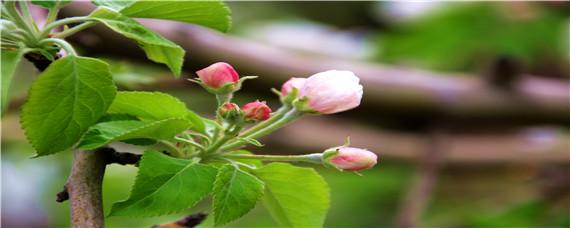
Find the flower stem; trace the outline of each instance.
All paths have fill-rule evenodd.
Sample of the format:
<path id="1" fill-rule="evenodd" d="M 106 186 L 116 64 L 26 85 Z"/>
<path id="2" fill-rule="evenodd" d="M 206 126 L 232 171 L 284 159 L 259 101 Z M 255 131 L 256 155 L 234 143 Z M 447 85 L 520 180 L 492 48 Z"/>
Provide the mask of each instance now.
<path id="1" fill-rule="evenodd" d="M 68 29 L 56 34 L 54 37 L 60 38 L 64 38 L 75 34 L 76 33 L 91 27 L 97 24 L 96 23 L 95 21 L 88 21 Z"/>
<path id="2" fill-rule="evenodd" d="M 77 54 L 74 49 L 69 43 L 62 39 L 52 38 L 47 38 L 49 39 L 44 39 L 37 44 L 42 45 L 48 43 L 54 43 L 56 44 L 66 51 L 67 54 L 70 55 L 77 56 Z"/>
<path id="3" fill-rule="evenodd" d="M 225 94 L 216 94 L 217 104 L 218 102 L 218 107 L 222 105 L 227 102 L 230 102 L 233 96 L 233 94 L 231 93 L 227 93 Z"/>
<path id="4" fill-rule="evenodd" d="M 191 140 L 179 137 L 175 137 L 174 139 L 181 142 L 192 145 L 193 146 L 197 148 L 202 151 L 206 150 L 205 149 L 202 145 L 198 144 L 198 143 Z"/>
<path id="5" fill-rule="evenodd" d="M 253 131 L 249 132 L 247 136 L 240 138 L 249 138 L 253 139 L 264 136 L 274 131 L 295 120 L 300 117 L 304 113 L 299 112 L 295 109 L 290 109 L 283 115 L 276 118 L 272 120 L 273 117 L 269 119 L 271 123 L 266 125 L 262 128 L 256 129 Z M 246 144 L 248 142 L 245 140 L 236 140 L 221 147 L 221 151 L 229 151 L 240 147 Z"/>
<path id="6" fill-rule="evenodd" d="M 35 25 L 34 20 L 29 10 L 29 8 L 28 1 L 25 0 L 20 2 L 20 8 L 22 12 L 24 18 L 27 23 L 28 26 L 36 32 L 39 32 L 39 30 L 37 26 Z"/>
<path id="7" fill-rule="evenodd" d="M 16 2 L 14 1 L 7 1 L 3 4 L 5 5 L 6 12 L 8 15 L 18 27 L 24 30 L 24 35 L 27 39 L 25 41 L 28 46 L 33 46 L 37 41 L 36 32 L 29 25 L 18 11 L 16 7 Z"/>
<path id="8" fill-rule="evenodd" d="M 50 23 L 45 25 L 40 35 L 40 37 L 47 37 L 51 31 L 52 30 L 58 27 L 68 24 L 75 23 L 79 23 L 88 21 L 92 21 L 93 19 L 83 16 L 81 17 L 73 17 L 67 18 Z"/>
<path id="9" fill-rule="evenodd" d="M 264 128 L 272 124 L 277 121 L 289 111 L 291 110 L 291 106 L 282 106 L 282 107 L 277 110 L 277 111 L 273 113 L 269 119 L 262 122 L 248 129 L 241 134 L 240 137 L 246 137 L 251 134 Z"/>
<path id="10" fill-rule="evenodd" d="M 322 153 L 312 153 L 314 154 L 296 155 L 266 155 L 244 154 L 227 154 L 222 156 L 226 158 L 237 159 L 253 159 L 265 161 L 270 161 L 279 162 L 277 161 L 286 162 L 304 162 L 316 164 L 322 164 Z"/>

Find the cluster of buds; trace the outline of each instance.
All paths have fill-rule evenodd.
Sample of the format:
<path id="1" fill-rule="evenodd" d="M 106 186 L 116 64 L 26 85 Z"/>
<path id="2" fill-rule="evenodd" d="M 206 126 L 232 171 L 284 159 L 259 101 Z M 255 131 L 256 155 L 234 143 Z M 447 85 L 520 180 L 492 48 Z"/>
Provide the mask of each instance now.
<path id="1" fill-rule="evenodd" d="M 218 109 L 218 115 L 224 119 L 229 122 L 236 123 L 242 121 L 250 122 L 263 121 L 269 119 L 272 111 L 270 107 L 264 102 L 258 101 L 253 101 L 255 102 L 250 102 L 244 105 L 240 108 L 237 104 L 229 102 L 222 104 Z"/>
<path id="2" fill-rule="evenodd" d="M 250 102 L 240 107 L 231 101 L 234 92 L 239 90 L 243 81 L 254 76 L 241 78 L 235 69 L 227 63 L 220 62 L 196 72 L 198 76 L 198 80 L 193 80 L 218 97 L 224 97 L 218 109 L 218 115 L 224 122 L 240 127 L 246 124 L 257 122 L 262 122 L 239 135 L 243 139 L 255 140 L 256 137 L 260 137 L 298 118 L 303 114 L 332 114 L 352 109 L 360 105 L 363 93 L 363 88 L 358 77 L 352 71 L 343 71 L 331 70 L 315 74 L 307 78 L 294 77 L 285 82 L 278 93 L 284 106 L 273 115 L 270 107 L 263 101 Z M 318 161 L 326 166 L 334 167 L 340 170 L 355 171 L 371 168 L 377 163 L 377 155 L 367 150 L 351 147 L 344 145 L 326 150 L 318 155 Z M 221 146 L 221 149 L 233 149 L 243 145 L 243 141 L 232 141 L 228 145 Z"/>

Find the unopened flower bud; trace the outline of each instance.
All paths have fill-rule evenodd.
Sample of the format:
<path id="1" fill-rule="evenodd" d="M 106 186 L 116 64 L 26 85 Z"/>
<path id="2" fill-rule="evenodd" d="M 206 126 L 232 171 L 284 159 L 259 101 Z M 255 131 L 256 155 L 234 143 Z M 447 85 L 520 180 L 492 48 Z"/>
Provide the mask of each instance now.
<path id="1" fill-rule="evenodd" d="M 269 118 L 272 111 L 269 106 L 267 106 L 265 102 L 255 101 L 256 102 L 251 102 L 246 104 L 241 108 L 243 113 L 244 113 L 246 119 L 260 121 L 266 120 Z"/>
<path id="2" fill-rule="evenodd" d="M 232 66 L 224 62 L 219 62 L 211 65 L 203 69 L 196 72 L 200 79 L 203 84 L 211 88 L 216 89 L 222 88 L 228 84 L 236 84 L 239 80 L 239 76 Z"/>
<path id="3" fill-rule="evenodd" d="M 300 78 L 292 77 L 282 85 L 281 90 L 281 94 L 284 96 L 288 95 L 293 89 L 294 88 L 300 89 L 303 85 L 307 79 L 305 78 Z"/>
<path id="4" fill-rule="evenodd" d="M 239 107 L 238 105 L 234 103 L 230 103 L 226 102 L 221 106 L 219 107 L 218 112 L 221 117 L 225 119 L 228 119 L 239 115 Z"/>
<path id="5" fill-rule="evenodd" d="M 300 89 L 298 97 L 305 99 L 306 104 L 302 104 L 309 110 L 318 112 L 324 114 L 330 114 L 345 111 L 359 106 L 363 93 L 363 87 L 359 83 L 359 78 L 355 76 L 353 72 L 349 71 L 343 71 L 331 70 L 315 74 L 308 78 Z"/>
<path id="6" fill-rule="evenodd" d="M 341 146 L 333 148 L 326 150 L 323 154 L 323 159 L 325 163 L 332 166 L 342 170 L 349 171 L 357 171 L 371 168 L 376 165 L 377 161 L 377 155 L 370 151 L 363 149 L 345 146 Z"/>

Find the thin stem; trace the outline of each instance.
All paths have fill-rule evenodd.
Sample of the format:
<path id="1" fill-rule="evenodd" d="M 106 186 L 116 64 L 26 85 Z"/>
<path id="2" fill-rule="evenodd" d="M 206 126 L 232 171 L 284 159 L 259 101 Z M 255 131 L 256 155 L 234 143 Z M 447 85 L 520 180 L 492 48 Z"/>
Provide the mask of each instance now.
<path id="1" fill-rule="evenodd" d="M 304 162 L 318 164 L 322 164 L 322 153 L 312 153 L 314 154 L 296 155 L 266 155 L 244 154 L 226 154 L 222 156 L 226 158 L 239 159 L 253 159 L 265 161 L 271 161 L 294 162 Z"/>
<path id="2" fill-rule="evenodd" d="M 191 140 L 178 137 L 175 137 L 175 140 L 185 143 L 189 144 L 203 151 L 206 149 L 201 145 L 196 142 L 195 142 Z"/>
<path id="3" fill-rule="evenodd" d="M 282 106 L 282 107 L 272 114 L 272 116 L 267 120 L 263 121 L 241 133 L 240 137 L 247 137 L 247 136 L 268 126 L 279 120 L 284 114 L 290 110 L 291 110 L 291 106 Z"/>
<path id="4" fill-rule="evenodd" d="M 233 96 L 233 94 L 232 93 L 229 93 L 225 94 L 216 94 L 217 104 L 218 102 L 218 107 L 227 102 L 230 102 Z"/>
<path id="5" fill-rule="evenodd" d="M 303 114 L 294 109 L 290 110 L 281 117 L 271 124 L 263 128 L 257 130 L 251 133 L 247 136 L 241 138 L 249 138 L 254 139 L 259 137 L 264 136 L 274 131 L 295 120 Z M 220 149 L 223 151 L 230 151 L 234 149 L 238 148 L 246 144 L 248 142 L 245 140 L 237 140 L 227 144 Z"/>
<path id="6" fill-rule="evenodd" d="M 54 37 L 60 38 L 64 38 L 75 34 L 76 33 L 96 25 L 96 22 L 94 21 L 88 21 L 68 29 L 56 34 Z"/>
<path id="7" fill-rule="evenodd" d="M 44 24 L 44 27 L 49 24 L 53 22 L 57 19 L 57 16 L 59 12 L 60 8 L 60 3 L 58 0 L 55 7 L 50 9 L 47 16 L 46 20 Z"/>
<path id="8" fill-rule="evenodd" d="M 13 20 L 13 21 L 17 26 L 25 31 L 24 35 L 26 38 L 25 42 L 30 46 L 36 43 L 37 39 L 35 35 L 35 32 L 23 18 L 21 14 L 18 11 L 16 7 L 16 2 L 14 1 L 8 1 L 4 3 L 7 12 Z"/>
<path id="9" fill-rule="evenodd" d="M 51 42 L 56 44 L 65 50 L 68 55 L 77 56 L 77 54 L 74 49 L 69 43 L 62 39 L 52 38 L 47 38 L 49 39 L 45 39 L 39 42 L 39 46 L 40 45 L 46 44 Z"/>
<path id="10" fill-rule="evenodd" d="M 34 20 L 29 10 L 29 8 L 28 1 L 20 1 L 20 8 L 24 17 L 25 17 L 25 21 L 27 22 L 28 26 L 32 28 L 35 32 L 39 32 L 39 30 L 37 26 L 34 22 Z"/>
<path id="11" fill-rule="evenodd" d="M 185 137 L 190 138 L 192 136 L 194 136 L 199 137 L 202 141 L 204 143 L 207 145 L 209 145 L 211 143 L 211 139 L 207 136 L 203 134 L 192 132 L 186 132 L 187 136 Z"/>
<path id="12" fill-rule="evenodd" d="M 166 146 L 170 149 L 171 149 L 171 151 L 175 153 L 174 156 L 179 158 L 182 157 L 183 157 L 183 153 L 174 145 L 171 143 L 167 141 L 162 140 L 159 142 Z"/>
<path id="13" fill-rule="evenodd" d="M 41 33 L 40 32 L 40 37 L 47 37 L 51 31 L 52 30 L 58 27 L 68 24 L 75 23 L 79 23 L 88 21 L 92 21 L 95 20 L 90 18 L 83 16 L 79 17 L 73 17 L 67 18 L 60 20 L 55 21 L 49 24 L 46 24 Z"/>
<path id="14" fill-rule="evenodd" d="M 207 148 L 206 153 L 214 153 L 219 149 L 227 142 L 232 139 L 238 134 L 241 129 L 241 126 L 228 126 L 228 127 L 223 133 L 223 137 L 219 140 L 214 142 L 212 145 Z M 233 127 L 232 131 L 228 129 L 232 129 L 231 128 Z"/>

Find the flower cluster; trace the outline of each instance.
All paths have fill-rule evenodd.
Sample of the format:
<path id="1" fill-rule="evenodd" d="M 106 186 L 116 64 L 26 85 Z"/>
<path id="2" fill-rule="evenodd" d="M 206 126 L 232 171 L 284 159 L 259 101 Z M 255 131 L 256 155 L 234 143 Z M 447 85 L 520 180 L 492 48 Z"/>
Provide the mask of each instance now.
<path id="1" fill-rule="evenodd" d="M 331 70 L 315 74 L 307 78 L 292 77 L 282 85 L 279 94 L 283 106 L 274 112 L 264 101 L 253 101 L 241 106 L 231 102 L 234 93 L 240 89 L 243 80 L 255 77 L 240 77 L 236 70 L 229 64 L 223 62 L 219 62 L 196 72 L 199 78 L 192 80 L 217 96 L 219 103 L 217 119 L 221 126 L 226 126 L 224 135 L 216 138 L 222 139 L 215 143 L 211 152 L 215 153 L 235 150 L 243 146 L 247 143 L 257 142 L 256 138 L 266 135 L 307 114 L 332 114 L 352 109 L 360 105 L 363 93 L 363 88 L 357 76 L 352 71 L 345 71 Z M 262 155 L 232 155 L 236 157 L 244 157 L 269 161 L 287 161 L 296 162 L 301 161 L 317 163 L 347 171 L 356 171 L 371 168 L 377 163 L 377 155 L 365 149 L 354 148 L 345 145 L 326 150 L 322 153 L 295 156 L 291 155 L 276 156 Z M 260 122 L 242 132 L 241 130 L 245 125 Z"/>

